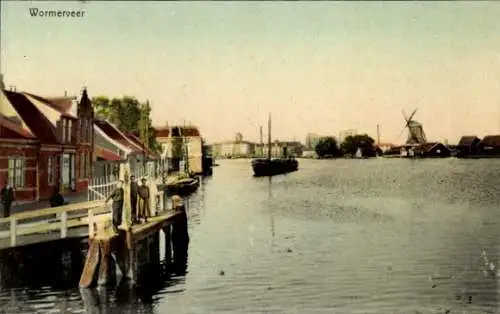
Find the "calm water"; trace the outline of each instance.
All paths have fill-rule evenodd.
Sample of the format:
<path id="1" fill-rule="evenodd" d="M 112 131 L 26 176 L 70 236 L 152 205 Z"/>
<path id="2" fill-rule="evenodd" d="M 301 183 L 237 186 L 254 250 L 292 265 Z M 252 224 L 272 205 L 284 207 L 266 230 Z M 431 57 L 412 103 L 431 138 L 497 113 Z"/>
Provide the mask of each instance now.
<path id="1" fill-rule="evenodd" d="M 101 291 L 101 301 L 85 302 L 88 291 L 56 291 L 52 288 L 4 290 L 0 293 L 0 303 L 5 313 L 317 313 L 500 313 L 500 235 L 500 160 L 419 160 L 378 159 L 374 160 L 300 160 L 300 172 L 273 178 L 251 178 L 249 160 L 222 160 L 213 175 L 189 201 L 191 237 L 189 267 L 186 278 L 176 278 L 148 291 Z"/>

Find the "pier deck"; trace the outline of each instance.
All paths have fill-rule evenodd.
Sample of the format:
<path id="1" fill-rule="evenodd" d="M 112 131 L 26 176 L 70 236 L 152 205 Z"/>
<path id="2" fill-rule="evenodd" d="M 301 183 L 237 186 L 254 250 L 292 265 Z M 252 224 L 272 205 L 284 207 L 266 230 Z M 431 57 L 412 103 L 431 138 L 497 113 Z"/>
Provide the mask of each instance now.
<path id="1" fill-rule="evenodd" d="M 110 218 L 111 209 L 102 201 L 91 201 L 44 209 L 30 211 L 14 214 L 6 218 L 0 218 L 0 250 L 21 246 L 51 241 L 59 239 L 70 238 L 83 238 L 93 233 L 93 226 L 105 220 Z"/>

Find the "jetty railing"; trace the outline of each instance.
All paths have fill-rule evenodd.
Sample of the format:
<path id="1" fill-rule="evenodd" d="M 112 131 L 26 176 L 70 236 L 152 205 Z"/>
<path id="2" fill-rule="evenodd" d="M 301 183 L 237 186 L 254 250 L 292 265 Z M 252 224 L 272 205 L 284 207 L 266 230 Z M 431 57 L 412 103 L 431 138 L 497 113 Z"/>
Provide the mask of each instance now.
<path id="1" fill-rule="evenodd" d="M 95 232 L 94 225 L 98 219 L 106 218 L 111 211 L 110 206 L 106 206 L 102 200 L 78 203 L 57 207 L 18 213 L 12 215 L 6 218 L 0 218 L 0 226 L 8 224 L 8 230 L 0 231 L 0 239 L 10 238 L 10 246 L 15 247 L 18 242 L 18 237 L 38 234 L 42 234 L 56 230 L 60 230 L 60 238 L 64 238 L 68 237 L 68 230 L 71 228 L 88 226 L 88 234 L 91 235 Z"/>
<path id="2" fill-rule="evenodd" d="M 107 176 L 97 177 L 93 177 L 88 187 L 88 201 L 104 200 L 112 193 L 116 186 L 118 179 L 115 175 L 111 175 Z"/>

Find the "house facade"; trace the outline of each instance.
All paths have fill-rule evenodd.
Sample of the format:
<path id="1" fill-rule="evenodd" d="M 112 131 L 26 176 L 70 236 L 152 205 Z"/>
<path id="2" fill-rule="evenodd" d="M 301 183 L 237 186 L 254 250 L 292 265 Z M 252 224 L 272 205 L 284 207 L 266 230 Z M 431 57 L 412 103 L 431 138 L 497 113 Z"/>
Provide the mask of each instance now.
<path id="1" fill-rule="evenodd" d="M 162 147 L 162 153 L 161 158 L 166 167 L 171 169 L 175 160 L 180 158 L 180 155 L 188 156 L 187 157 L 188 170 L 196 174 L 201 174 L 203 171 L 202 163 L 203 155 L 203 141 L 199 129 L 195 126 L 167 126 L 163 127 L 155 127 L 155 136 L 157 141 Z"/>
<path id="2" fill-rule="evenodd" d="M 478 144 L 478 152 L 486 157 L 500 157 L 500 135 L 486 135 Z"/>
<path id="3" fill-rule="evenodd" d="M 106 120 L 94 119 L 94 143 L 95 159 L 93 164 L 96 177 L 109 176 L 118 174 L 120 163 L 128 162 L 133 172 L 138 172 L 145 173 L 148 171 L 143 167 L 150 168 L 151 164 L 155 160 L 155 156 L 145 148 L 138 138 L 133 135 L 122 131 L 116 126 Z"/>
<path id="4" fill-rule="evenodd" d="M 252 142 L 246 141 L 240 140 L 242 141 L 228 141 L 217 143 L 212 144 L 211 147 L 213 157 L 218 158 L 245 158 L 254 157 L 257 151 L 258 144 Z"/>
<path id="5" fill-rule="evenodd" d="M 87 189 L 89 180 L 92 176 L 91 162 L 93 158 L 93 133 L 92 124 L 94 112 L 85 88 L 79 101 L 69 98 L 59 103 L 51 99 L 24 92 L 2 90 L 1 96 L 0 109 L 4 121 L 2 130 L 10 130 L 11 137 L 13 128 L 22 132 L 26 131 L 32 138 L 25 138 L 19 139 L 2 137 L 2 142 L 9 140 L 11 145 L 17 145 L 16 150 L 2 150 L 2 159 L 9 159 L 7 171 L 2 171 L 0 178 L 0 185 L 8 181 L 14 184 L 16 196 L 20 200 L 33 200 L 49 198 L 57 187 L 62 193 L 79 192 Z M 36 156 L 33 160 L 33 145 L 35 145 Z M 76 115 L 69 112 L 71 108 L 75 108 Z"/>
<path id="6" fill-rule="evenodd" d="M 303 151 L 304 147 L 301 142 L 293 141 L 276 141 L 271 144 L 271 156 L 276 158 L 280 158 L 285 155 L 289 156 L 298 157 L 302 156 Z M 269 149 L 269 144 L 264 144 L 263 150 L 264 156 L 267 156 Z"/>

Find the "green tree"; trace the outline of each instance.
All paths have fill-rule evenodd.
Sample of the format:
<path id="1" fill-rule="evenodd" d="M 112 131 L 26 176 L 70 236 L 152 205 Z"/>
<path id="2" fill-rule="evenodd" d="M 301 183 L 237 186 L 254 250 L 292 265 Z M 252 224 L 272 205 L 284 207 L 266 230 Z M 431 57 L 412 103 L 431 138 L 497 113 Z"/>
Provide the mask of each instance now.
<path id="1" fill-rule="evenodd" d="M 120 130 L 132 133 L 140 137 L 143 142 L 147 142 L 149 149 L 157 153 L 161 153 L 161 145 L 156 141 L 154 129 L 152 125 L 151 114 L 151 108 L 148 101 L 146 104 L 141 104 L 135 97 L 125 96 L 121 98 L 114 98 L 110 100 L 108 97 L 102 96 L 92 98 L 92 103 L 94 108 L 95 114 L 97 118 L 107 120 L 116 125 Z"/>
<path id="2" fill-rule="evenodd" d="M 320 158 L 331 157 L 340 157 L 341 155 L 341 151 L 338 146 L 336 139 L 333 137 L 322 137 L 318 142 L 315 147 L 315 150 L 317 154 Z"/>
<path id="3" fill-rule="evenodd" d="M 341 143 L 341 148 L 344 154 L 348 154 L 353 155 L 357 152 L 358 148 L 360 148 L 363 155 L 368 157 L 375 156 L 376 154 L 375 144 L 375 140 L 366 134 L 360 134 L 352 136 L 347 136 L 342 144 Z"/>

